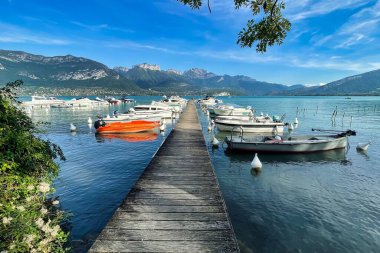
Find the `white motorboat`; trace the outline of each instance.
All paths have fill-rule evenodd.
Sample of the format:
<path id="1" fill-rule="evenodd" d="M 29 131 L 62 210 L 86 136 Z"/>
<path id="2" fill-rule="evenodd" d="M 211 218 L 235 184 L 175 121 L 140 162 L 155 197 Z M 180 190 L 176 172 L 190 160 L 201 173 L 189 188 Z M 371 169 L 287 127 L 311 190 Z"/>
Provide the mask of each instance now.
<path id="1" fill-rule="evenodd" d="M 155 121 L 153 122 L 161 121 L 162 119 L 162 117 L 158 114 L 145 114 L 147 115 L 141 114 L 120 114 L 110 117 L 106 117 L 102 118 L 103 121 L 107 123 L 114 122 L 122 122 L 136 120 Z"/>
<path id="2" fill-rule="evenodd" d="M 50 107 L 51 105 L 58 104 L 62 104 L 66 101 L 65 100 L 61 100 L 56 98 L 57 97 L 36 96 L 31 96 L 32 101 L 26 101 L 22 103 L 23 106 L 32 107 Z"/>
<path id="3" fill-rule="evenodd" d="M 244 138 L 244 134 L 238 137 L 236 136 L 226 137 L 225 140 L 229 150 L 235 150 L 255 152 L 266 153 L 309 153 L 323 151 L 346 148 L 347 144 L 347 136 L 356 135 L 356 131 L 349 130 L 347 131 L 332 135 L 318 135 L 296 136 L 292 136 L 285 138 L 277 135 L 274 137 L 268 137 Z"/>
<path id="4" fill-rule="evenodd" d="M 108 105 L 108 102 L 105 101 L 93 100 L 90 99 L 85 97 L 84 97 L 77 99 L 75 98 L 68 101 L 65 101 L 66 104 L 69 104 L 73 106 L 74 107 L 87 107 L 103 105 Z"/>
<path id="5" fill-rule="evenodd" d="M 229 119 L 219 118 L 215 119 L 216 128 L 220 131 L 232 131 L 237 132 L 241 131 L 241 128 L 244 132 L 255 133 L 267 133 L 278 134 L 283 133 L 284 128 L 285 124 L 282 122 L 276 122 L 268 117 L 263 119 L 259 118 L 252 118 L 248 120 L 244 119 Z"/>
<path id="6" fill-rule="evenodd" d="M 144 115 L 149 114 L 155 113 L 153 114 L 159 115 L 163 118 L 167 118 L 171 119 L 172 118 L 176 118 L 177 115 L 176 114 L 173 110 L 173 108 L 167 105 L 138 105 L 131 108 L 130 107 L 128 114 L 141 114 L 139 115 L 146 114 Z"/>
<path id="7" fill-rule="evenodd" d="M 198 102 L 200 105 L 208 107 L 210 106 L 214 106 L 214 105 L 223 103 L 222 100 L 218 99 L 215 98 L 210 96 L 207 96 L 203 99 L 199 99 Z"/>
<path id="8" fill-rule="evenodd" d="M 253 119 L 253 117 L 251 116 L 216 116 L 214 120 L 243 120 L 248 121 Z"/>
<path id="9" fill-rule="evenodd" d="M 237 107 L 230 105 L 221 105 L 212 109 L 215 115 L 220 116 L 253 116 L 253 110 L 249 107 L 245 108 Z"/>

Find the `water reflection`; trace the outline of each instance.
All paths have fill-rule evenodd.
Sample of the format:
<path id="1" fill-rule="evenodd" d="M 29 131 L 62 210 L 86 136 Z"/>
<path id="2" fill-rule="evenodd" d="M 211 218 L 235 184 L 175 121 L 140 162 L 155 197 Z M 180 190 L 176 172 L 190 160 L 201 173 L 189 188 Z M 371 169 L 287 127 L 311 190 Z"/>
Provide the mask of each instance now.
<path id="1" fill-rule="evenodd" d="M 96 141 L 100 143 L 107 141 L 112 141 L 112 139 L 117 139 L 129 142 L 137 142 L 152 141 L 157 139 L 158 137 L 158 133 L 156 132 L 137 132 L 139 133 L 134 133 L 114 134 L 95 134 Z"/>

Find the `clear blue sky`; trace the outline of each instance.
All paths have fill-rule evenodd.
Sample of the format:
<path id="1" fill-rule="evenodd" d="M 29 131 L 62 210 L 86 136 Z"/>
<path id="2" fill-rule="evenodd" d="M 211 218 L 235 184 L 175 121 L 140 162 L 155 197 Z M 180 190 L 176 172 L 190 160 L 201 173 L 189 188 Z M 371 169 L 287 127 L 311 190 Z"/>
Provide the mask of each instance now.
<path id="1" fill-rule="evenodd" d="M 162 69 L 174 68 L 183 71 L 197 66 L 218 74 L 245 75 L 264 81 L 280 83 L 288 85 L 297 84 L 319 85 L 348 76 L 380 68 L 380 1 L 368 0 L 287 0 L 287 9 L 285 15 L 292 23 L 292 29 L 283 45 L 270 48 L 266 54 L 257 54 L 254 49 L 242 49 L 236 43 L 238 33 L 250 17 L 249 11 L 244 9 L 238 11 L 234 9 L 233 0 L 210 0 L 212 11 L 211 15 L 205 5 L 199 12 L 172 0 L 25 0 L 0 0 L 0 49 L 19 50 L 50 56 L 71 54 L 100 61 L 110 67 L 119 66 L 129 67 L 135 64 L 145 62 L 160 65 Z"/>

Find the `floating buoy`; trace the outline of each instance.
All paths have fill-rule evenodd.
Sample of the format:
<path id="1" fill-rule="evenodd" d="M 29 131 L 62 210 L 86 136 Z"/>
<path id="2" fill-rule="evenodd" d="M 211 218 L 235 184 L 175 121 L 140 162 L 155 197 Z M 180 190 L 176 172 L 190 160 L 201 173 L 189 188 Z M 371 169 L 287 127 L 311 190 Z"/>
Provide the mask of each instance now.
<path id="1" fill-rule="evenodd" d="M 296 117 L 294 121 L 294 124 L 298 124 L 299 123 L 297 117 Z"/>
<path id="2" fill-rule="evenodd" d="M 167 126 L 163 123 L 164 124 L 161 124 L 159 128 L 161 132 L 164 132 L 166 127 Z"/>
<path id="3" fill-rule="evenodd" d="M 72 123 L 70 123 L 70 131 L 72 132 L 76 132 L 76 128 L 77 129 L 75 125 Z"/>
<path id="4" fill-rule="evenodd" d="M 211 132 L 212 128 L 210 123 L 208 126 L 208 131 Z"/>
<path id="5" fill-rule="evenodd" d="M 208 116 L 210 115 L 210 114 L 208 110 L 206 112 L 207 117 Z"/>
<path id="6" fill-rule="evenodd" d="M 219 146 L 219 142 L 215 136 L 214 137 L 213 135 L 212 140 L 211 142 L 213 147 L 218 147 Z"/>
<path id="7" fill-rule="evenodd" d="M 88 124 L 92 124 L 92 120 L 90 116 L 88 119 Z"/>
<path id="8" fill-rule="evenodd" d="M 371 143 L 372 142 L 368 142 L 364 143 L 358 143 L 358 144 L 356 148 L 358 151 L 366 151 Z"/>
<path id="9" fill-rule="evenodd" d="M 255 153 L 255 156 L 252 162 L 251 163 L 251 167 L 254 169 L 260 169 L 262 168 L 262 164 L 259 159 L 257 155 L 257 153 Z"/>
<path id="10" fill-rule="evenodd" d="M 288 131 L 292 131 L 294 128 L 293 123 L 290 123 L 290 125 L 288 125 Z"/>

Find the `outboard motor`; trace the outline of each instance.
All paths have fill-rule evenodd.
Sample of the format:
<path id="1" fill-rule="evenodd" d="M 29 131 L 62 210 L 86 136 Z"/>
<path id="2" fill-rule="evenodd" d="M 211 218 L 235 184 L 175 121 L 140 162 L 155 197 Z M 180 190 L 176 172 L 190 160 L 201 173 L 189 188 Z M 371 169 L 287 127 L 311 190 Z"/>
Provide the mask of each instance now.
<path id="1" fill-rule="evenodd" d="M 97 129 L 102 126 L 105 126 L 105 122 L 100 119 L 96 121 L 95 120 L 94 127 L 96 129 Z"/>

